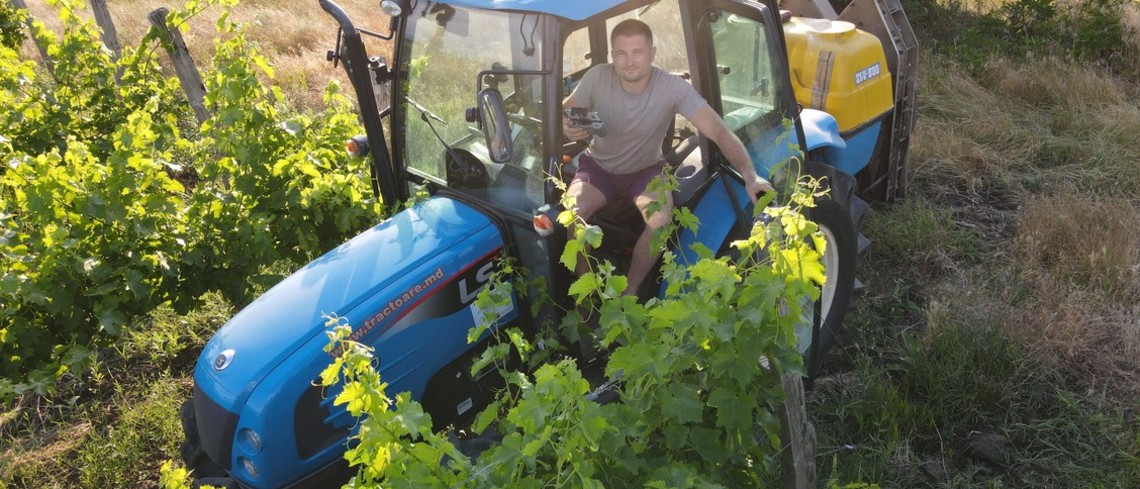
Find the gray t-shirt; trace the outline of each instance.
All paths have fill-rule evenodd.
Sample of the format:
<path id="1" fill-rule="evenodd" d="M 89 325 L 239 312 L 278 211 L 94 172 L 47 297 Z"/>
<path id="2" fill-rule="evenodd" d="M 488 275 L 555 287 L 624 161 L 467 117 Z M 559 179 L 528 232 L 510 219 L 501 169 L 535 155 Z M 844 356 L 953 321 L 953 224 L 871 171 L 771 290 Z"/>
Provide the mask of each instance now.
<path id="1" fill-rule="evenodd" d="M 661 148 L 663 139 L 670 123 L 678 113 L 688 118 L 707 103 L 687 81 L 653 66 L 649 86 L 639 95 L 630 95 L 621 86 L 619 77 L 610 63 L 591 68 L 583 77 L 570 97 L 573 104 L 596 111 L 606 126 L 606 137 L 594 136 L 589 150 L 590 154 L 603 168 L 614 174 L 630 174 L 650 166 L 663 159 Z"/>

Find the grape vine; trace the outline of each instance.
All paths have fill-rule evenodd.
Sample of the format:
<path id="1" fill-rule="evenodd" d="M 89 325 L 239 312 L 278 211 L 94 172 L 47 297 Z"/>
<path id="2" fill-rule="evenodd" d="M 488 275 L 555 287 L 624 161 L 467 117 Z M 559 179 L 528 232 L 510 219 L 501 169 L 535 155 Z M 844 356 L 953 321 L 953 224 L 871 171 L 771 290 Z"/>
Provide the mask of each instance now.
<path id="1" fill-rule="evenodd" d="M 819 184 L 805 176 L 786 205 L 767 207 L 748 238 L 734 243 L 741 259 L 705 256 L 695 264 L 682 266 L 667 253 L 663 273 L 670 285 L 664 297 L 642 304 L 622 294 L 626 280 L 607 263 L 589 259 L 590 270 L 570 287 L 579 305 L 600 316 L 596 332 L 600 348 L 611 348 L 606 374 L 618 382 L 619 402 L 600 404 L 588 398 L 591 388 L 574 361 L 548 352 L 565 339 L 546 337 L 540 350 L 515 329 L 498 332 L 502 342 L 472 367 L 473 373 L 499 361 L 511 350 L 524 358 L 538 359 L 519 371 L 502 371 L 508 386 L 497 401 L 482 412 L 470 430 L 477 433 L 497 433 L 498 443 L 472 459 L 463 453 L 453 438 L 432 431 L 431 418 L 405 392 L 391 396 L 372 363 L 372 349 L 348 340 L 351 329 L 340 317 L 329 319 L 330 350 L 343 352 L 322 374 L 322 383 L 336 395 L 334 402 L 360 419 L 345 459 L 360 470 L 346 488 L 400 487 L 759 487 L 776 484 L 779 478 L 780 422 L 776 413 L 784 398 L 779 377 L 785 373 L 803 371 L 794 330 L 804 308 L 816 300 L 823 277 L 820 259 L 822 236 L 800 211 L 811 204 Z M 512 288 L 520 293 L 526 288 L 507 265 L 505 278 L 480 293 L 479 308 L 490 312 L 510 303 Z M 573 270 L 580 250 L 600 237 L 600 229 L 582 223 L 562 259 Z M 569 312 L 561 326 L 575 330 L 582 320 L 577 312 Z M 473 340 L 496 321 L 492 316 L 468 336 Z M 690 227 L 699 225 L 690 214 L 676 220 Z M 565 225 L 578 219 L 569 210 L 560 217 Z"/>
<path id="2" fill-rule="evenodd" d="M 220 290 L 237 305 L 249 300 L 267 265 L 283 262 L 303 263 L 380 219 L 381 205 L 371 197 L 363 161 L 349 159 L 342 150 L 343 141 L 359 130 L 350 104 L 333 84 L 326 90 L 327 111 L 311 116 L 285 108 L 281 94 L 261 81 L 272 76 L 272 67 L 226 14 L 219 19 L 215 58 L 204 71 L 212 117 L 199 126 L 194 122 L 175 81 L 158 66 L 158 43 L 151 34 L 115 62 L 105 53 L 94 24 L 74 13 L 83 6 L 78 0 L 60 0 L 55 7 L 65 29 L 60 37 L 38 26 L 34 33 L 54 60 L 54 74 L 0 45 L 0 104 L 9 109 L 0 114 L 0 298 L 0 399 L 28 392 L 48 393 L 60 375 L 84 369 L 99 347 L 113 342 L 123 327 L 166 302 L 185 310 L 207 291 Z M 181 20 L 201 9 L 192 3 L 170 17 Z M 114 83 L 117 69 L 122 69 L 122 85 Z"/>

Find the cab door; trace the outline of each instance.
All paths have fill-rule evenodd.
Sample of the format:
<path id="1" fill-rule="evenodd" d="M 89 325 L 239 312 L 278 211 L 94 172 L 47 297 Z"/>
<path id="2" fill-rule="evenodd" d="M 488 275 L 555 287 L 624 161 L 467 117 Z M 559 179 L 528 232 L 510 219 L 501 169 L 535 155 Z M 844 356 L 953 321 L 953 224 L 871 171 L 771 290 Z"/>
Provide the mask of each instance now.
<path id="1" fill-rule="evenodd" d="M 745 145 L 757 174 L 770 180 L 779 188 L 788 175 L 795 175 L 799 169 L 788 164 L 803 146 L 802 132 L 795 121 L 799 113 L 790 87 L 781 25 L 768 6 L 754 2 L 725 0 L 680 0 L 693 85 Z M 686 204 L 701 223 L 697 231 L 681 230 L 675 250 L 679 263 L 693 263 L 700 258 L 693 245 L 698 244 L 717 253 L 726 253 L 732 240 L 741 238 L 751 227 L 752 207 L 741 180 L 716 145 L 703 137 L 700 142 L 702 164 L 708 169 L 705 191 Z"/>
<path id="2" fill-rule="evenodd" d="M 690 58 L 693 62 L 694 84 L 746 146 L 758 174 L 771 180 L 780 176 L 776 170 L 791 159 L 803 147 L 803 135 L 798 123 L 798 109 L 791 88 L 781 24 L 778 15 L 766 5 L 750 1 L 716 0 L 683 0 L 686 24 L 693 27 L 689 33 Z M 728 166 L 717 148 L 701 148 L 711 157 L 710 161 Z"/>

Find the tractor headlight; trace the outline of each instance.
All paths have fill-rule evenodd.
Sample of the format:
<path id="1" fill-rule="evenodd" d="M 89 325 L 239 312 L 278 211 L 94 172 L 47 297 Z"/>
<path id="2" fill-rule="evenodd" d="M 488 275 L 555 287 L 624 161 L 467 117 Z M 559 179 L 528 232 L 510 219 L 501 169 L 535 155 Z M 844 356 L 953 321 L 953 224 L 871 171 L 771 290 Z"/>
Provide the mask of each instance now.
<path id="1" fill-rule="evenodd" d="M 392 0 L 383 0 L 380 5 L 382 10 L 390 16 L 393 17 L 398 17 L 402 15 L 403 9 L 399 1 Z"/>
<path id="2" fill-rule="evenodd" d="M 238 457 L 238 463 L 249 476 L 252 479 L 257 479 L 259 475 L 258 470 L 256 466 L 251 459 L 244 457 Z"/>
<path id="3" fill-rule="evenodd" d="M 245 428 L 238 433 L 238 441 L 253 453 L 259 453 L 263 447 L 261 438 L 253 429 Z"/>

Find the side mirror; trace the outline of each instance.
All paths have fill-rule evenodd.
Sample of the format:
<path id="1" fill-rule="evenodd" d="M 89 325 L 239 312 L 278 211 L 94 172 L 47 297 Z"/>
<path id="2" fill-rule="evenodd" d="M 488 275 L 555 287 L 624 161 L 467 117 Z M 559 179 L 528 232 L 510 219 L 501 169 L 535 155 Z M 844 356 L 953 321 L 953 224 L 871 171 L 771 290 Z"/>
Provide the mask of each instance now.
<path id="1" fill-rule="evenodd" d="M 482 129 L 492 161 L 499 163 L 506 162 L 511 158 L 513 151 L 513 142 L 507 113 L 502 95 L 497 89 L 488 88 L 482 90 L 478 95 L 478 115 Z"/>

